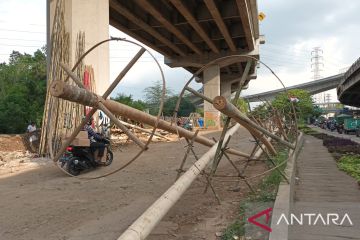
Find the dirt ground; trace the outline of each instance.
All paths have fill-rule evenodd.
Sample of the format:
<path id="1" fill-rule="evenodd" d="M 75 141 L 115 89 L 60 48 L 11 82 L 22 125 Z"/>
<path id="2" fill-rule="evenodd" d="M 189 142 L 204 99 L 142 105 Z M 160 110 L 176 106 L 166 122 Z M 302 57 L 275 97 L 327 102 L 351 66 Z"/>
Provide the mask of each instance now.
<path id="1" fill-rule="evenodd" d="M 26 151 L 25 147 L 24 147 L 22 139 L 20 135 L 1 135 L 0 140 L 0 151 L 4 152 L 21 151 Z"/>
<path id="2" fill-rule="evenodd" d="M 95 180 L 84 180 L 68 177 L 49 162 L 32 169 L 25 169 L 11 173 L 0 174 L 0 190 L 1 194 L 0 203 L 0 240 L 43 240 L 78 240 L 82 239 L 93 240 L 110 240 L 117 239 L 122 232 L 174 182 L 178 168 L 185 152 L 186 141 L 178 142 L 150 144 L 150 149 L 126 169 L 108 177 Z M 221 205 L 218 205 L 211 191 L 203 194 L 205 178 L 200 177 L 190 188 L 164 218 L 159 225 L 147 239 L 151 240 L 174 239 L 217 239 L 217 235 L 231 222 L 235 220 L 238 210 L 239 202 L 249 190 L 243 183 L 231 182 L 221 180 L 214 181 L 214 187 L 221 200 Z M 113 164 L 82 175 L 83 176 L 96 176 L 110 171 L 119 167 L 138 152 L 138 147 L 129 144 L 120 151 L 116 150 Z M 249 153 L 253 144 L 247 131 L 241 128 L 231 140 L 230 146 Z M 266 167 L 263 162 L 252 163 L 246 172 L 247 177 L 263 171 Z M 218 173 L 232 175 L 237 173 L 224 158 L 219 167 Z M 199 156 L 206 152 L 209 148 L 196 144 L 194 149 Z M 242 158 L 230 156 L 239 168 L 245 163 Z M 188 158 L 187 167 L 195 160 L 193 156 Z M 218 133 L 212 133 L 211 136 L 218 136 Z M 257 179 L 250 183 L 255 185 Z"/>

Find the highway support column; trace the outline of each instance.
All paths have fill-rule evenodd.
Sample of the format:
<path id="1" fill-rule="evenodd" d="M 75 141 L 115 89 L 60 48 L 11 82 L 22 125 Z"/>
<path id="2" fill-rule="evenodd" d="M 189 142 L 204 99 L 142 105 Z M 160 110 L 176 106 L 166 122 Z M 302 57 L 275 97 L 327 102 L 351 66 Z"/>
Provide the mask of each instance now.
<path id="1" fill-rule="evenodd" d="M 77 36 L 80 31 L 85 32 L 85 51 L 97 43 L 101 41 L 109 38 L 109 1 L 99 0 L 64 0 L 64 11 L 65 29 L 70 35 L 70 65 L 73 66 L 77 60 L 76 57 L 76 44 Z M 93 51 L 85 58 L 84 63 L 86 65 L 91 65 L 94 70 L 94 75 L 96 86 L 96 93 L 102 95 L 110 84 L 109 75 L 109 45 L 107 43 L 102 45 Z M 49 24 L 48 28 L 50 32 L 53 25 L 56 5 L 57 1 L 52 1 L 48 0 L 50 4 L 48 11 L 50 11 L 49 18 Z"/>
<path id="2" fill-rule="evenodd" d="M 219 95 L 220 95 L 220 69 L 219 65 L 212 65 L 210 66 L 204 70 L 203 74 L 204 90 L 204 95 L 212 99 Z M 212 104 L 205 101 L 204 102 L 204 124 L 206 128 L 211 129 L 219 129 L 221 126 L 220 116 L 220 112 L 214 108 Z"/>

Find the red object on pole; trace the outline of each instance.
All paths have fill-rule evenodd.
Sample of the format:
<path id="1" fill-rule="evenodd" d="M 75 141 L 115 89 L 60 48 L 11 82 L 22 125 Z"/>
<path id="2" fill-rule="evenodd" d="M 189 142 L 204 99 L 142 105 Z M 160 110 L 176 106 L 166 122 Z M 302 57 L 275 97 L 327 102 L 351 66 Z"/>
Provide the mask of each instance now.
<path id="1" fill-rule="evenodd" d="M 90 76 L 89 71 L 86 69 L 84 70 L 83 83 L 86 90 L 90 91 L 91 87 Z M 92 107 L 85 106 L 84 111 L 84 115 L 89 115 L 87 114 L 91 111 Z"/>
<path id="2" fill-rule="evenodd" d="M 89 90 L 90 90 L 90 77 L 89 73 L 87 69 L 85 69 L 83 79 L 83 83 L 86 89 Z"/>

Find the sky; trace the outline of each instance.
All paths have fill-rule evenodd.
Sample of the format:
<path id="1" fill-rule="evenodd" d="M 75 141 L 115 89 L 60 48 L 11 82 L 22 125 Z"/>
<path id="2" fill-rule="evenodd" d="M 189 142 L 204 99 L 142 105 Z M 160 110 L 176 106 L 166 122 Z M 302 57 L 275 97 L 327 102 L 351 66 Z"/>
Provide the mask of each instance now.
<path id="1" fill-rule="evenodd" d="M 360 1 L 348 0 L 295 0 L 258 0 L 258 10 L 267 16 L 260 24 L 260 34 L 265 35 L 266 43 L 260 46 L 260 59 L 272 68 L 284 82 L 286 86 L 289 86 L 313 80 L 311 69 L 311 53 L 314 47 L 320 47 L 323 52 L 323 64 L 321 75 L 325 77 L 337 74 L 351 65 L 360 56 L 360 47 L 357 43 L 360 36 L 360 29 L 357 25 L 360 8 Z M 14 50 L 31 54 L 46 43 L 46 0 L 14 0 L 10 1 L 0 0 L 0 62 L 7 62 L 10 53 Z M 129 73 L 114 93 L 132 94 L 135 99 L 143 98 L 143 90 L 154 82 L 160 79 L 160 74 L 149 54 L 145 54 Z M 138 48 L 127 44 L 110 44 L 110 80 L 114 79 L 119 72 L 137 52 Z M 158 53 L 151 51 L 160 63 L 164 71 L 167 85 L 175 93 L 179 92 L 190 77 L 190 73 L 180 68 L 171 69 L 163 63 L 163 57 Z M 250 82 L 249 89 L 242 93 L 246 95 L 275 89 L 281 86 L 266 68 L 261 65 L 258 69 L 258 78 Z M 111 27 L 108 32 L 110 36 L 132 38 Z M 331 89 L 331 101 L 337 101 L 335 91 Z M 194 84 L 193 88 L 199 88 L 201 84 Z"/>

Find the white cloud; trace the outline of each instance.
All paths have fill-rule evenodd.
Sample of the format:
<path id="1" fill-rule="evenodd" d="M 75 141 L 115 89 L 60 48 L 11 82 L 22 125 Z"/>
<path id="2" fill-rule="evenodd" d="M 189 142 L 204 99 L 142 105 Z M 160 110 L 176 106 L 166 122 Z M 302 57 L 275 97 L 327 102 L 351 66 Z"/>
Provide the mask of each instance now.
<path id="1" fill-rule="evenodd" d="M 357 45 L 357 40 L 360 36 L 360 29 L 357 23 L 358 13 L 360 9 L 360 1 L 344 0 L 340 2 L 336 0 L 321 0 L 317 1 L 309 0 L 297 1 L 276 0 L 272 1 L 258 1 L 259 11 L 263 11 L 268 17 L 261 23 L 260 30 L 261 34 L 266 34 L 267 43 L 261 47 L 261 59 L 275 70 L 287 85 L 299 84 L 311 80 L 310 55 L 312 48 L 318 46 L 324 50 L 324 66 L 323 77 L 338 73 L 339 69 L 348 66 L 359 57 L 360 49 Z M 14 50 L 31 53 L 45 44 L 46 0 L 14 0 L 12 1 L 0 1 L 0 61 L 7 61 L 9 53 Z M 154 81 L 158 80 L 160 75 L 155 65 L 148 56 L 144 56 L 127 75 L 116 91 L 130 93 L 138 98 L 142 97 L 142 91 Z M 128 45 L 111 47 L 110 58 L 111 64 L 110 75 L 112 80 L 139 49 Z M 160 61 L 164 71 L 168 86 L 178 92 L 192 74 L 182 69 L 172 69 L 163 64 L 163 57 L 153 51 Z M 262 66 L 258 73 L 258 79 L 250 82 L 250 89 L 245 93 L 254 93 L 272 89 L 279 86 L 271 75 Z M 110 35 L 131 38 L 111 27 Z M 193 88 L 200 88 L 199 83 Z M 14 30 L 16 31 L 4 31 L 4 29 Z"/>
<path id="2" fill-rule="evenodd" d="M 46 41 L 46 0 L 18 0 L 16 1 L 0 1 L 0 7 L 1 11 L 0 20 L 0 62 L 7 62 L 9 54 L 14 50 L 21 52 L 32 53 L 41 47 L 45 45 Z"/>

